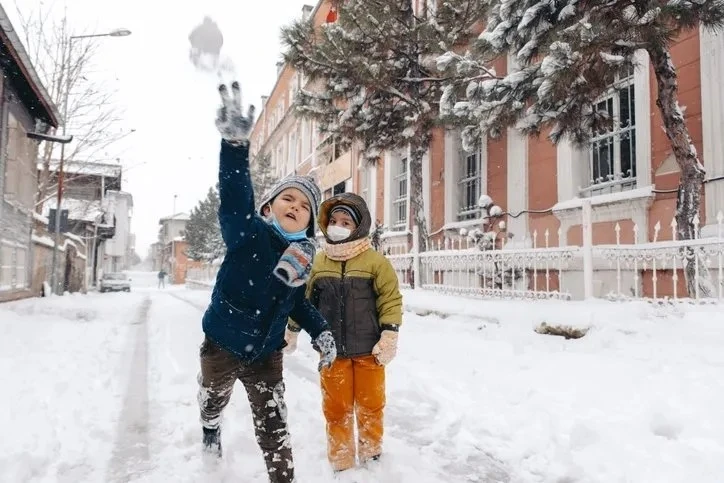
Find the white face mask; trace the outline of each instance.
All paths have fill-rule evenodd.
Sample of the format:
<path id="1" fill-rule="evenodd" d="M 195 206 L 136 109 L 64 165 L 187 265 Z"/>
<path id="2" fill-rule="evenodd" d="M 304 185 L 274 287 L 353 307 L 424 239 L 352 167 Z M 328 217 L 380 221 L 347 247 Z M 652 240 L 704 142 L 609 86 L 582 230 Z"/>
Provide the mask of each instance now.
<path id="1" fill-rule="evenodd" d="M 335 242 L 345 240 L 351 236 L 351 230 L 340 226 L 334 225 L 329 225 L 327 228 L 327 236 L 330 240 Z"/>

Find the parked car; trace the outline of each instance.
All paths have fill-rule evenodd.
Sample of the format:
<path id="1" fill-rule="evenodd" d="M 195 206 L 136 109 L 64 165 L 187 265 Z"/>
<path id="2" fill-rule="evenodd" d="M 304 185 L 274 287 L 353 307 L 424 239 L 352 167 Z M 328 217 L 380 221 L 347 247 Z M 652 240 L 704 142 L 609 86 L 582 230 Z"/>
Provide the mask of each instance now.
<path id="1" fill-rule="evenodd" d="M 130 284 L 131 280 L 126 274 L 118 272 L 119 273 L 108 273 L 104 274 L 100 282 L 100 287 L 99 289 L 101 293 L 108 292 L 119 291 L 130 292 L 131 288 Z"/>

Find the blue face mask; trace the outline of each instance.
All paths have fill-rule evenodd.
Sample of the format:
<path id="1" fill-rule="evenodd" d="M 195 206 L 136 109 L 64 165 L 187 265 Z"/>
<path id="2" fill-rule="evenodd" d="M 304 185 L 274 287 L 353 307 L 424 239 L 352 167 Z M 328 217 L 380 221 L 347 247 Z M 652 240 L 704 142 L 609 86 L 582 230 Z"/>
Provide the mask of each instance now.
<path id="1" fill-rule="evenodd" d="M 275 216 L 271 214 L 268 219 L 270 223 L 278 232 L 284 238 L 288 241 L 299 241 L 307 238 L 306 234 L 307 230 L 306 228 L 297 232 L 293 233 L 286 232 L 281 226 Z"/>

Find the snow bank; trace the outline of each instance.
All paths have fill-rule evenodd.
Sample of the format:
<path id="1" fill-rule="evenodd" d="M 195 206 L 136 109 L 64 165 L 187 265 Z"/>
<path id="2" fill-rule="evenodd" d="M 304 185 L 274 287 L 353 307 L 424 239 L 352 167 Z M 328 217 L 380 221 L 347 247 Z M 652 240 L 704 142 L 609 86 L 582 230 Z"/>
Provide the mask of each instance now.
<path id="1" fill-rule="evenodd" d="M 0 305 L 0 378 L 4 388 L 0 408 L 0 426 L 4 435 L 0 440 L 0 481 L 106 481 L 105 466 L 114 443 L 120 403 L 128 384 L 124 356 L 130 325 L 133 321 L 140 295 L 116 294 L 111 296 L 75 295 L 26 300 Z"/>
<path id="2" fill-rule="evenodd" d="M 718 483 L 724 480 L 724 377 L 724 331 L 720 306 L 655 306 L 644 303 L 529 301 L 486 301 L 445 296 L 423 291 L 404 291 L 405 313 L 397 359 L 388 367 L 384 460 L 367 468 L 357 468 L 335 478 L 328 467 L 315 354 L 303 333 L 297 354 L 285 357 L 288 414 L 299 481 L 325 483 L 446 483 L 479 482 L 539 483 L 586 482 Z M 0 425 L 5 431 L 0 447 L 0 481 L 105 481 L 125 424 L 121 400 L 129 391 L 129 361 L 132 320 L 144 297 L 149 297 L 148 334 L 146 458 L 126 463 L 129 479 L 142 482 L 267 481 L 242 386 L 238 385 L 223 422 L 224 462 L 213 468 L 205 467 L 200 457 L 200 428 L 196 398 L 201 316 L 209 301 L 210 290 L 158 290 L 147 286 L 144 293 L 58 297 L 0 305 L 0 376 L 11 394 L 0 402 Z M 533 328 L 544 322 L 590 328 L 584 338 L 573 340 L 537 334 Z"/>

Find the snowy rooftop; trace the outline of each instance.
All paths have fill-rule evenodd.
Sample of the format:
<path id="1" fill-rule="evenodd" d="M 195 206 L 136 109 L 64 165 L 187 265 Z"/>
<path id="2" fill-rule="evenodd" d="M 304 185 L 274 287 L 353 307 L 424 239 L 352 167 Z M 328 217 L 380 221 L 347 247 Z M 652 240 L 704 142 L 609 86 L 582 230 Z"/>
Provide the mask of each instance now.
<path id="1" fill-rule="evenodd" d="M 93 201 L 70 198 L 63 198 L 61 208 L 69 210 L 69 219 L 73 220 L 93 222 L 100 217 L 104 213 L 99 199 Z M 49 200 L 44 204 L 43 211 L 43 216 L 48 216 L 50 209 L 55 209 L 58 201 L 54 198 Z"/>
<path id="2" fill-rule="evenodd" d="M 162 223 L 166 221 L 172 221 L 176 220 L 181 221 L 188 221 L 190 218 L 189 214 L 181 212 L 182 213 L 177 213 L 173 215 L 167 216 L 160 219 L 159 223 Z"/>
<path id="3" fill-rule="evenodd" d="M 122 166 L 116 164 L 102 163 L 86 161 L 79 161 L 73 160 L 64 162 L 63 171 L 68 174 L 81 174 L 97 176 L 114 177 L 120 177 L 122 173 Z M 50 171 L 53 172 L 58 170 L 59 160 L 51 160 L 50 165 Z M 43 168 L 42 163 L 38 163 L 38 169 L 40 172 Z"/>

